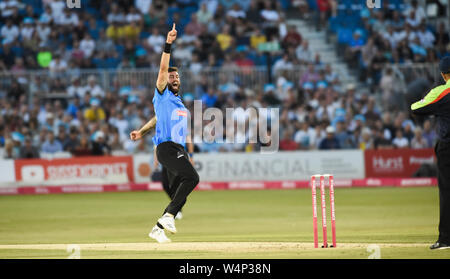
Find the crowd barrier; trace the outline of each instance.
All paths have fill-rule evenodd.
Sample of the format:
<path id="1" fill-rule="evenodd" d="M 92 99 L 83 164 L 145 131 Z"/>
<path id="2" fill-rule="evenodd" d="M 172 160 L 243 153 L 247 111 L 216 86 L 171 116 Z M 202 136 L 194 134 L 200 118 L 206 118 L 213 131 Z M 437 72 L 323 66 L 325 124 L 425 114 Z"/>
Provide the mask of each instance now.
<path id="1" fill-rule="evenodd" d="M 436 164 L 433 149 L 394 149 L 390 150 L 348 150 L 279 152 L 271 154 L 245 153 L 229 153 L 195 154 L 195 166 L 202 182 L 195 189 L 200 190 L 268 189 L 294 189 L 307 187 L 310 176 L 316 173 L 329 173 L 335 175 L 336 187 L 370 187 L 393 186 L 397 187 L 418 186 L 434 186 L 438 184 L 435 177 L 414 177 L 425 164 L 432 167 Z M 85 192 L 146 191 L 161 190 L 161 183 L 150 180 L 153 170 L 153 154 L 138 154 L 125 156 L 82 157 L 53 159 L 7 160 L 0 161 L 2 172 L 0 179 L 0 195 L 15 194 L 35 194 Z"/>

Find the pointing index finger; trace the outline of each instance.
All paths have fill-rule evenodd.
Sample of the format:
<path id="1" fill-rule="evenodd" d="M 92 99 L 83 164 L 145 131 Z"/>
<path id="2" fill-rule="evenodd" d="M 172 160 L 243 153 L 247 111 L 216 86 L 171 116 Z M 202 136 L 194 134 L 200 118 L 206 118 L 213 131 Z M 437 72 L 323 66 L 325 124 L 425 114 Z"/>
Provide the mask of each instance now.
<path id="1" fill-rule="evenodd" d="M 175 31 L 175 23 L 173 23 L 173 27 L 172 30 Z"/>

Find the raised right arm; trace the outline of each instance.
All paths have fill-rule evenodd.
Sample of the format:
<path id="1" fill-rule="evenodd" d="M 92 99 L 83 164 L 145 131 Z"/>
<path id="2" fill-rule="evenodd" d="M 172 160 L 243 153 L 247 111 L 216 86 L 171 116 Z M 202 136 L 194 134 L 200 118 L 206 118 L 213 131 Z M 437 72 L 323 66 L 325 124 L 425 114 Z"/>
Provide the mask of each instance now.
<path id="1" fill-rule="evenodd" d="M 168 33 L 165 46 L 162 55 L 161 59 L 159 72 L 156 84 L 159 93 L 162 93 L 167 85 L 168 79 L 168 71 L 170 59 L 170 50 L 171 44 L 175 41 L 177 34 L 177 32 L 175 28 L 175 24 L 174 22 L 172 30 Z"/>

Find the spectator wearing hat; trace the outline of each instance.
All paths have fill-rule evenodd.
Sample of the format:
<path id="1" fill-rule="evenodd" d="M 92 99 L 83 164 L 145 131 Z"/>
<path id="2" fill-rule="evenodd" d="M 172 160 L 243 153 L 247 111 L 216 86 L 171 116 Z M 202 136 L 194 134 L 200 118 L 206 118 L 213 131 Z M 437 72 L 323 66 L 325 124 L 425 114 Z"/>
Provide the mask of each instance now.
<path id="1" fill-rule="evenodd" d="M 340 144 L 338 140 L 335 136 L 335 131 L 334 127 L 330 126 L 329 125 L 326 129 L 326 137 L 321 140 L 319 144 L 319 148 L 320 150 L 339 149 L 341 148 Z"/>
<path id="2" fill-rule="evenodd" d="M 111 149 L 109 145 L 107 143 L 104 132 L 100 131 L 97 131 L 94 136 L 94 140 L 92 144 L 92 155 L 97 156 L 111 155 Z"/>
<path id="3" fill-rule="evenodd" d="M 358 58 L 365 43 L 360 30 L 357 30 L 353 32 L 353 34 L 352 38 L 350 41 L 346 50 L 346 58 L 349 63 L 355 67 L 357 66 L 356 63 L 358 61 L 357 57 Z"/>
<path id="4" fill-rule="evenodd" d="M 264 87 L 264 92 L 263 101 L 264 101 L 270 106 L 276 106 L 281 104 L 281 102 L 277 95 L 276 93 L 275 95 L 276 87 L 272 84 L 266 84 Z"/>
<path id="5" fill-rule="evenodd" d="M 22 40 L 26 41 L 30 40 L 33 36 L 35 31 L 35 29 L 33 25 L 34 21 L 32 18 L 28 17 L 24 19 L 22 29 L 21 27 L 20 34 Z"/>
<path id="6" fill-rule="evenodd" d="M 106 116 L 105 112 L 101 106 L 100 108 L 100 102 L 97 98 L 92 98 L 90 101 L 90 107 L 84 110 L 84 118 L 92 122 L 102 121 L 105 120 Z"/>

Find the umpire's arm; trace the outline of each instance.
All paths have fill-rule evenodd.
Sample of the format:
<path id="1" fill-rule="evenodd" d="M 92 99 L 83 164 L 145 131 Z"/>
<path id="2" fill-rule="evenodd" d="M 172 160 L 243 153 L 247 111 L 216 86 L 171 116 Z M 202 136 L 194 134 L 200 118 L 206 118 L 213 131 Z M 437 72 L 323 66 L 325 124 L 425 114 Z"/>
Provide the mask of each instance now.
<path id="1" fill-rule="evenodd" d="M 431 90 L 426 96 L 419 101 L 416 102 L 411 105 L 411 110 L 413 114 L 420 115 L 433 115 L 437 113 L 440 105 L 440 101 L 443 97 L 441 93 L 439 88 L 434 88 L 436 89 Z"/>

